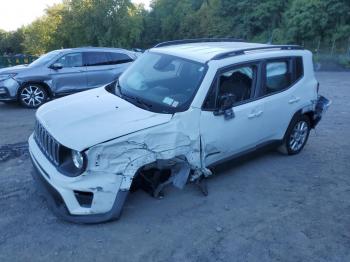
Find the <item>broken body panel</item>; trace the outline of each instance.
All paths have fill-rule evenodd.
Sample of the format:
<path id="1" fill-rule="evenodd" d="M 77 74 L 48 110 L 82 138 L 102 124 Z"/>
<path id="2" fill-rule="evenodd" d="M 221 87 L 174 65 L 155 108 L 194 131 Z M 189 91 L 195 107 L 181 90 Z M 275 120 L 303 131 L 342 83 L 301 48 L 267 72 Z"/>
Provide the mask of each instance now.
<path id="1" fill-rule="evenodd" d="M 71 96 L 63 99 L 68 103 L 61 104 L 58 100 L 50 104 L 45 105 L 38 110 L 37 119 L 57 140 L 60 144 L 81 151 L 85 151 L 88 161 L 86 171 L 78 177 L 67 177 L 62 175 L 47 159 L 35 142 L 33 136 L 29 140 L 31 155 L 35 162 L 50 175 L 44 177 L 62 196 L 70 214 L 83 215 L 105 213 L 111 210 L 119 191 L 128 191 L 135 175 L 139 169 L 147 165 L 152 164 L 149 168 L 153 167 L 173 169 L 175 178 L 178 173 L 186 177 L 180 180 L 187 182 L 190 170 L 200 170 L 205 169 L 201 162 L 199 123 L 200 109 L 196 108 L 174 115 L 153 113 L 139 108 L 109 93 L 102 88 L 88 92 L 94 94 L 78 94 L 83 102 L 79 106 L 81 114 L 85 114 L 91 119 L 95 119 L 95 123 L 86 120 L 80 121 L 84 116 L 77 117 L 78 121 L 74 122 L 75 116 L 74 112 L 70 118 L 55 116 L 57 108 L 55 104 L 63 105 L 70 113 L 75 111 L 76 103 L 70 106 L 69 100 L 75 98 Z M 74 195 L 74 191 L 93 192 L 93 200 L 90 208 L 81 207 Z M 185 183 L 174 180 L 174 184 L 183 187 Z M 82 98 L 90 98 L 90 100 L 98 100 L 100 104 L 89 103 L 89 99 Z M 100 144 L 95 140 L 91 141 L 91 137 L 98 137 Z M 100 123 L 109 123 L 109 127 L 105 127 Z M 110 119 L 100 122 L 103 116 Z M 78 130 L 87 130 L 83 133 L 74 132 Z M 54 108 L 51 112 L 44 107 Z M 90 126 L 78 127 L 78 125 L 87 125 L 87 122 Z M 111 103 L 106 103 L 107 99 L 112 99 Z M 94 116 L 102 112 L 101 117 Z M 87 107 L 84 111 L 83 103 Z M 94 111 L 98 107 L 100 112 Z"/>
<path id="2" fill-rule="evenodd" d="M 74 177 L 65 176 L 50 162 L 36 143 L 32 134 L 29 140 L 30 153 L 35 167 L 45 187 L 57 192 L 58 196 L 52 201 L 54 209 L 65 219 L 75 222 L 92 223 L 118 218 L 127 194 L 135 177 L 140 171 L 154 168 L 171 170 L 171 176 L 166 184 L 172 183 L 181 189 L 189 179 L 193 180 L 211 175 L 208 167 L 223 159 L 271 140 L 282 140 L 291 119 L 296 112 L 313 112 L 318 121 L 330 103 L 317 104 L 317 91 L 312 87 L 317 84 L 312 69 L 311 52 L 297 50 L 287 52 L 291 56 L 296 55 L 304 57 L 306 78 L 294 85 L 287 93 L 282 93 L 288 100 L 292 96 L 299 96 L 301 101 L 284 113 L 278 113 L 268 119 L 261 118 L 256 121 L 247 118 L 251 110 L 272 111 L 277 108 L 284 109 L 282 104 L 269 109 L 269 105 L 275 97 L 267 97 L 256 102 L 253 109 L 249 104 L 234 106 L 234 118 L 229 120 L 201 108 L 219 69 L 229 65 L 234 65 L 267 58 L 266 53 L 257 53 L 208 62 L 208 69 L 188 110 L 172 114 L 156 113 L 140 108 L 108 92 L 105 87 L 81 93 L 48 103 L 38 110 L 37 119 L 60 144 L 68 148 L 83 152 L 87 160 L 87 167 L 81 175 Z M 268 58 L 277 58 L 287 55 L 280 50 L 269 53 Z M 90 192 L 90 202 L 86 205 L 82 205 L 79 199 Z M 279 121 L 273 132 L 268 132 L 273 120 Z"/>

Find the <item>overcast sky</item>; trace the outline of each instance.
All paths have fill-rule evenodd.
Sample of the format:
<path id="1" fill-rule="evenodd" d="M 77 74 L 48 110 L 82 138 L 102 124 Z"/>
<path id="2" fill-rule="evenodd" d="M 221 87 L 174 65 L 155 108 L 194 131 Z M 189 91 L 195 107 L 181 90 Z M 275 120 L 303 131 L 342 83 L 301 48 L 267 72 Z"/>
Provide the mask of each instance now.
<path id="1" fill-rule="evenodd" d="M 57 3 L 61 2 L 63 0 L 0 0 L 0 29 L 8 31 L 15 30 L 23 25 L 29 24 L 34 20 L 42 15 L 46 7 L 51 5 Z M 144 3 L 146 7 L 148 7 L 150 0 L 132 0 L 133 2 L 138 3 Z"/>

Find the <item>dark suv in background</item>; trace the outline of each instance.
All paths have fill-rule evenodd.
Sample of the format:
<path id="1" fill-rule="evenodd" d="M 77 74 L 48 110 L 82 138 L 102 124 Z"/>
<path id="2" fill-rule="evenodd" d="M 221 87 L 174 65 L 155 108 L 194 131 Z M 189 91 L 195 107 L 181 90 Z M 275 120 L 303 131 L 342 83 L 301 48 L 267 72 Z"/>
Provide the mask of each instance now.
<path id="1" fill-rule="evenodd" d="M 85 47 L 83 48 L 78 48 L 55 50 L 44 55 L 30 64 L 0 69 L 0 101 L 5 102 L 19 101 L 24 106 L 31 108 L 37 108 L 49 99 L 78 92 L 89 89 L 95 88 L 109 83 L 117 79 L 122 72 L 137 58 L 138 53 L 124 49 L 110 48 L 106 48 Z"/>

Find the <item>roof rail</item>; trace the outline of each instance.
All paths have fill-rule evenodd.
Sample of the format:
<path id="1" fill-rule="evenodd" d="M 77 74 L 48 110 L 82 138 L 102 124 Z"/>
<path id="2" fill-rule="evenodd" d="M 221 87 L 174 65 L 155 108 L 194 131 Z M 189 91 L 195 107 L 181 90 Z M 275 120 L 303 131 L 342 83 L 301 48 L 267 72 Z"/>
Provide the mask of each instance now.
<path id="1" fill-rule="evenodd" d="M 162 47 L 166 46 L 183 44 L 192 43 L 211 42 L 241 42 L 245 41 L 241 39 L 227 38 L 199 38 L 197 39 L 191 39 L 175 40 L 163 42 L 159 43 L 154 46 L 154 48 L 158 47 Z"/>
<path id="2" fill-rule="evenodd" d="M 266 46 L 260 47 L 250 48 L 232 51 L 226 52 L 219 54 L 215 55 L 211 60 L 218 60 L 234 56 L 237 56 L 245 54 L 246 52 L 264 50 L 269 50 L 274 51 L 275 49 L 280 50 L 301 50 L 305 49 L 301 46 L 297 45 L 269 45 L 271 46 Z"/>

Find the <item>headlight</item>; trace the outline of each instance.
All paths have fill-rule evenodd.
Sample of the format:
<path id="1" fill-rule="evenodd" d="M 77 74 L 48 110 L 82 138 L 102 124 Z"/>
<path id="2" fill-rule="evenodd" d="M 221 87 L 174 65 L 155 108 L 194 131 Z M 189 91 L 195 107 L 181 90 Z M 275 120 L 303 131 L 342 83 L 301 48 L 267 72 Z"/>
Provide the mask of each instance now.
<path id="1" fill-rule="evenodd" d="M 79 169 L 83 168 L 84 163 L 84 159 L 83 155 L 79 152 L 75 150 L 71 150 L 72 158 L 74 164 L 77 169 Z"/>
<path id="2" fill-rule="evenodd" d="M 17 74 L 14 73 L 10 74 L 0 74 L 0 81 L 2 81 L 13 77 Z"/>
<path id="3" fill-rule="evenodd" d="M 61 145 L 59 154 L 60 156 L 60 163 L 58 167 L 59 172 L 65 175 L 70 177 L 74 177 L 78 176 L 84 172 L 87 166 L 88 160 L 86 154 L 83 152 L 81 152 L 62 146 Z"/>

